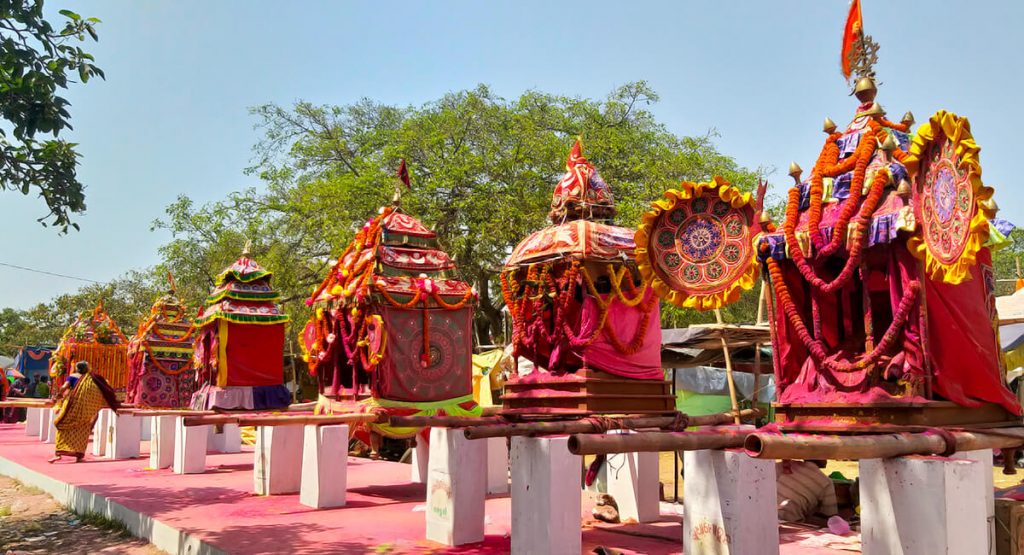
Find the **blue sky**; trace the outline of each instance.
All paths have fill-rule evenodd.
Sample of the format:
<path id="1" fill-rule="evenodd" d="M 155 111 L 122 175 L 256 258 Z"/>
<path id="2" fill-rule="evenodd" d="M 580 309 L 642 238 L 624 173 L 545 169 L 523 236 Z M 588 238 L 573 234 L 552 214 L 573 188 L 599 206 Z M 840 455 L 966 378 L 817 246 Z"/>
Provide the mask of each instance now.
<path id="1" fill-rule="evenodd" d="M 648 80 L 662 98 L 652 109 L 673 132 L 690 136 L 717 129 L 719 149 L 748 166 L 781 168 L 770 176 L 777 194 L 786 184 L 785 169 L 792 159 L 809 169 L 821 146 L 821 121 L 826 115 L 843 124 L 856 107 L 838 70 L 839 46 L 847 4 L 845 0 L 749 2 L 470 2 L 93 1 L 86 3 L 49 0 L 48 12 L 67 7 L 101 19 L 99 43 L 87 46 L 108 78 L 71 89 L 73 140 L 81 143 L 80 179 L 87 184 L 88 212 L 77 219 L 83 231 L 63 236 L 35 222 L 46 211 L 40 199 L 2 192 L 0 261 L 104 281 L 158 261 L 157 247 L 169 238 L 162 232 L 150 232 L 150 224 L 179 193 L 205 202 L 260 182 L 243 174 L 258 136 L 247 108 L 267 101 L 288 104 L 300 99 L 341 105 L 365 97 L 396 104 L 418 104 L 483 82 L 508 99 L 528 89 L 599 98 L 626 81 Z M 1024 224 L 1024 207 L 1016 201 L 1022 191 L 1016 171 L 1024 119 L 1018 109 L 1024 77 L 1024 47 L 1019 37 L 1024 2 L 897 2 L 863 0 L 865 28 L 882 46 L 877 72 L 882 83 L 879 100 L 895 119 L 909 108 L 920 123 L 940 107 L 969 117 L 981 148 L 985 182 L 996 187 L 1002 217 Z M 22 308 L 78 288 L 78 282 L 0 267 L 0 305 Z"/>

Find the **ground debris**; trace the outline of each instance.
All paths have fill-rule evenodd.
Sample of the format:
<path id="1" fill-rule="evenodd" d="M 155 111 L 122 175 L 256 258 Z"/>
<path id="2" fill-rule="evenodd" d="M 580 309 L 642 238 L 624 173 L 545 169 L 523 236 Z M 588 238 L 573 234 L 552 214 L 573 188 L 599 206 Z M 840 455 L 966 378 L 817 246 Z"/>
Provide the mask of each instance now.
<path id="1" fill-rule="evenodd" d="M 79 517 L 67 511 L 51 497 L 40 490 L 25 485 L 5 476 L 0 476 L 0 554 L 13 555 L 31 555 L 57 553 L 65 554 L 70 552 L 85 553 L 105 552 L 129 555 L 158 555 L 164 553 L 145 541 L 97 526 L 82 524 Z"/>

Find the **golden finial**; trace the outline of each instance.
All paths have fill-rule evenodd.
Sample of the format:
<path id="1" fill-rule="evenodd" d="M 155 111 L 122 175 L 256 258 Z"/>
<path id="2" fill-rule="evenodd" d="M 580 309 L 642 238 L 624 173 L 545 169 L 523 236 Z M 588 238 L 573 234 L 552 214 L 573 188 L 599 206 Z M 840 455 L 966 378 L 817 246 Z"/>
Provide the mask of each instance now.
<path id="1" fill-rule="evenodd" d="M 877 92 L 877 87 L 873 78 L 869 76 L 865 76 L 858 79 L 855 85 L 853 93 L 862 103 L 870 102 L 875 99 Z"/>
<path id="2" fill-rule="evenodd" d="M 770 216 L 767 211 L 762 211 L 760 215 L 759 221 L 761 224 L 765 224 L 770 222 L 772 221 Z"/>
<path id="3" fill-rule="evenodd" d="M 901 179 L 896 191 L 897 194 L 902 196 L 907 197 L 911 194 L 911 186 L 909 182 L 905 179 Z"/>
<path id="4" fill-rule="evenodd" d="M 898 147 L 898 146 L 891 133 L 886 133 L 886 137 L 885 140 L 880 142 L 879 147 L 884 153 L 887 161 L 891 162 L 893 158 L 893 153 Z"/>
<path id="5" fill-rule="evenodd" d="M 792 177 L 797 185 L 801 182 L 802 168 L 794 161 L 789 165 L 789 171 L 788 175 Z"/>
<path id="6" fill-rule="evenodd" d="M 247 257 L 250 255 L 252 244 L 251 240 L 247 239 L 242 252 L 242 256 Z"/>
<path id="7" fill-rule="evenodd" d="M 831 134 L 835 132 L 837 128 L 835 122 L 828 117 L 826 117 L 823 124 L 823 131 L 827 134 Z"/>
<path id="8" fill-rule="evenodd" d="M 869 108 L 869 109 L 861 114 L 864 115 L 874 117 L 879 117 L 884 116 L 886 112 L 879 103 L 873 102 Z"/>
<path id="9" fill-rule="evenodd" d="M 907 111 L 902 118 L 901 122 L 909 127 L 913 125 L 915 121 L 914 117 L 911 111 Z"/>

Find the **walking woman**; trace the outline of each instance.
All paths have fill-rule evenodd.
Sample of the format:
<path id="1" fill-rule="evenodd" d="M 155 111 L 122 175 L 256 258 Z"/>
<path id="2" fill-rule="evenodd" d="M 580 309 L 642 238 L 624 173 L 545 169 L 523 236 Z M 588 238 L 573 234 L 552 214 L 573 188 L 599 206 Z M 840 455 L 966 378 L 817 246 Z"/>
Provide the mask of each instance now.
<path id="1" fill-rule="evenodd" d="M 85 361 L 79 361 L 75 366 L 75 371 L 70 374 L 58 394 L 58 408 L 54 423 L 56 430 L 56 456 L 47 461 L 51 463 L 60 460 L 62 455 L 74 456 L 77 463 L 83 459 L 90 435 L 100 409 L 107 407 L 115 409 L 119 406 L 114 391 L 106 381 L 100 376 L 90 373 L 89 364 Z"/>

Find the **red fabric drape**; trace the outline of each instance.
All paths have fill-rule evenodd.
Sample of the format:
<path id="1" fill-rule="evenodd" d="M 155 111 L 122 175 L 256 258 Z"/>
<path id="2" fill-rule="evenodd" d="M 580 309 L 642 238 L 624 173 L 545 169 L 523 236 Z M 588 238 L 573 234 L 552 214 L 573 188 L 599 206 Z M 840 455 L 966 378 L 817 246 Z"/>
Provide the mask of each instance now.
<path id="1" fill-rule="evenodd" d="M 227 358 L 227 386 L 256 386 L 279 385 L 284 383 L 283 374 L 284 324 L 263 325 L 239 324 L 228 322 Z"/>
<path id="2" fill-rule="evenodd" d="M 977 256 L 978 264 L 970 269 L 972 279 L 956 286 L 926 280 L 928 323 L 928 356 L 935 376 L 934 389 L 941 396 L 963 406 L 976 407 L 985 402 L 998 403 L 1014 414 L 1021 414 L 1021 408 L 1016 398 L 1004 384 L 998 360 L 1000 352 L 992 320 L 992 293 L 985 279 L 985 267 L 991 266 L 991 256 L 988 249 L 982 249 Z"/>

